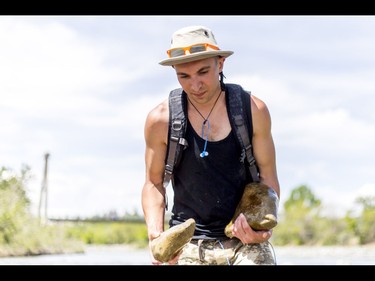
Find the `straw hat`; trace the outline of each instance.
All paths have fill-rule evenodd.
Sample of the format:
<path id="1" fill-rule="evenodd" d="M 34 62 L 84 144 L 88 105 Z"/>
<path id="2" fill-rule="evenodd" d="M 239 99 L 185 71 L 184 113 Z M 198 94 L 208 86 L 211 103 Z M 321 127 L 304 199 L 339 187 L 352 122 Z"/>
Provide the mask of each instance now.
<path id="1" fill-rule="evenodd" d="M 171 48 L 167 51 L 169 58 L 163 60 L 158 63 L 165 66 L 170 66 L 183 63 L 199 60 L 211 57 L 219 56 L 224 57 L 228 57 L 233 54 L 233 51 L 222 51 L 219 47 L 212 32 L 209 28 L 202 26 L 191 26 L 180 29 L 173 33 L 171 43 Z"/>

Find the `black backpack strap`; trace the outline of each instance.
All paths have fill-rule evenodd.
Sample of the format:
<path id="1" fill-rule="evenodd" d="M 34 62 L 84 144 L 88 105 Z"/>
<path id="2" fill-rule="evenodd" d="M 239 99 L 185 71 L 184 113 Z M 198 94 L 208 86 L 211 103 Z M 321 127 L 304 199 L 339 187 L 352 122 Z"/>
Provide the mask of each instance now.
<path id="1" fill-rule="evenodd" d="M 184 137 L 186 130 L 186 123 L 187 123 L 185 114 L 186 110 L 186 95 L 181 88 L 170 91 L 169 100 L 169 123 L 168 138 L 169 138 L 167 150 L 167 157 L 165 163 L 165 169 L 163 183 L 164 188 L 166 189 L 172 177 L 175 165 L 179 160 L 181 156 L 181 151 L 188 145 L 186 140 Z M 168 209 L 168 201 L 167 194 L 165 191 L 166 209 Z"/>
<path id="2" fill-rule="evenodd" d="M 259 173 L 253 153 L 250 138 L 252 138 L 252 123 L 250 122 L 251 118 L 251 111 L 250 92 L 244 91 L 242 87 L 238 85 L 234 84 L 226 84 L 228 91 L 228 98 L 230 115 L 232 119 L 231 122 L 235 129 L 236 134 L 240 144 L 242 146 L 241 161 L 244 162 L 245 158 L 247 159 L 249 171 L 253 181 L 258 182 L 260 181 L 259 177 Z"/>

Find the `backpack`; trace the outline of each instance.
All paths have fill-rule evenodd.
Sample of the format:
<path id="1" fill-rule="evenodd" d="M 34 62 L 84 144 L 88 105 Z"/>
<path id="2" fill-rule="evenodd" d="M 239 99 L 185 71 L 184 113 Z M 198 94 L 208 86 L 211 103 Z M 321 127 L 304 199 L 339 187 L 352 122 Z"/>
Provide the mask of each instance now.
<path id="1" fill-rule="evenodd" d="M 252 150 L 252 145 L 251 141 L 253 132 L 252 128 L 250 98 L 251 93 L 244 90 L 240 85 L 234 84 L 225 84 L 227 96 L 226 96 L 228 105 L 227 109 L 229 113 L 231 126 L 234 130 L 241 148 L 241 156 L 239 161 L 246 163 L 253 182 L 259 182 L 259 173 Z M 179 164 L 183 150 L 189 145 L 184 137 L 186 131 L 187 119 L 186 115 L 187 109 L 187 100 L 186 93 L 180 88 L 171 91 L 169 95 L 169 118 L 168 141 L 163 184 L 165 190 L 173 176 L 174 168 Z M 168 209 L 168 204 L 167 195 L 165 192 L 166 210 Z"/>

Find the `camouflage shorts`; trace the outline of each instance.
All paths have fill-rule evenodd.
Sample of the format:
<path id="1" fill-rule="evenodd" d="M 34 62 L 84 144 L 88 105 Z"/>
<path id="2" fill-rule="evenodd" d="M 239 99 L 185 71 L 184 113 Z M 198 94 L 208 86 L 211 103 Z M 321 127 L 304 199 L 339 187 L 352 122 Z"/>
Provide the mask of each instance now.
<path id="1" fill-rule="evenodd" d="M 177 264 L 180 265 L 275 265 L 276 261 L 272 246 L 268 241 L 260 244 L 248 244 L 246 245 L 236 238 L 231 239 L 215 240 L 193 240 L 184 247 Z"/>

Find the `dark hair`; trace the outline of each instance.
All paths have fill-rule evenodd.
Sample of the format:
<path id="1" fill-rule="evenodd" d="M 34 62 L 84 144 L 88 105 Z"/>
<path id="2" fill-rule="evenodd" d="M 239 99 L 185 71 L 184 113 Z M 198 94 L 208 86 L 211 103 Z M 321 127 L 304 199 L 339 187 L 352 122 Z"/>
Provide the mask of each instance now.
<path id="1" fill-rule="evenodd" d="M 225 77 L 226 78 L 223 73 L 222 70 L 219 74 L 220 76 L 220 80 L 221 90 L 224 91 L 225 91 L 225 85 L 223 81 Z"/>

